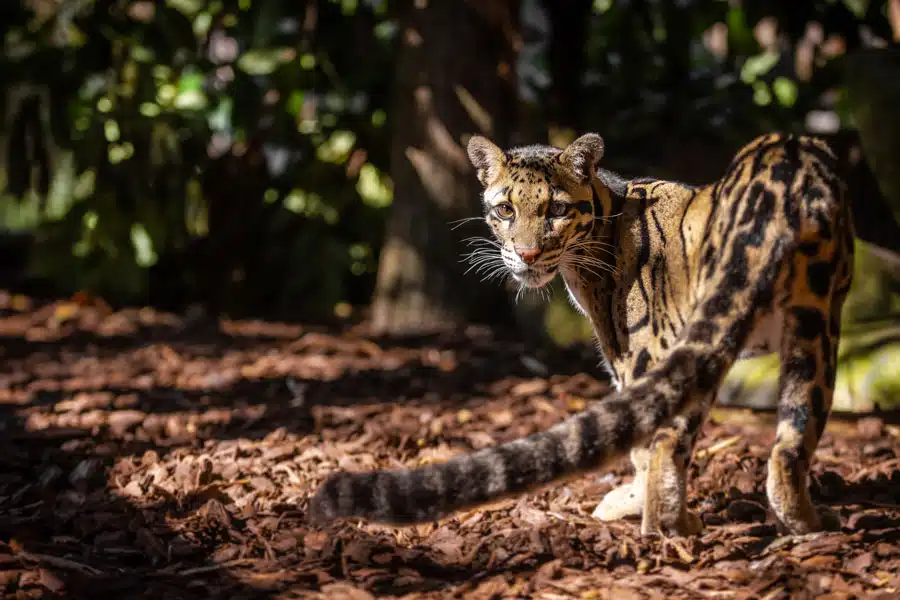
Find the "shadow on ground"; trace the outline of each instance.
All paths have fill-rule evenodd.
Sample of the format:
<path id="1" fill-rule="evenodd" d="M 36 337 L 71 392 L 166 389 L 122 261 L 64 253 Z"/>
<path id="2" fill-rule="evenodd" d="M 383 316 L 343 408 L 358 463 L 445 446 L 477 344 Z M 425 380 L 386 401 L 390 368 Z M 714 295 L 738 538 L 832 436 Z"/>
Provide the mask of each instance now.
<path id="1" fill-rule="evenodd" d="M 900 589 L 900 506 L 900 430 L 879 418 L 832 425 L 817 456 L 814 495 L 841 510 L 844 532 L 783 544 L 766 509 L 762 481 L 772 433 L 771 416 L 729 411 L 708 425 L 693 464 L 691 503 L 709 526 L 703 535 L 692 539 L 641 539 L 634 522 L 599 524 L 588 517 L 601 496 L 628 475 L 627 465 L 535 494 L 455 516 L 440 523 L 400 529 L 345 522 L 314 531 L 303 523 L 307 495 L 335 469 L 371 469 L 438 460 L 544 429 L 608 391 L 605 384 L 584 373 L 597 372 L 592 348 L 530 353 L 519 342 L 476 329 L 415 339 L 373 339 L 358 328 L 327 330 L 264 322 L 214 323 L 181 319 L 147 310 L 107 313 L 100 307 L 53 303 L 36 307 L 7 296 L 0 306 L 0 589 L 15 598 L 255 598 L 326 597 L 367 598 L 381 593 L 411 597 L 562 597 L 689 598 L 699 593 L 732 591 L 734 597 L 789 597 L 794 589 L 879 593 Z"/>
<path id="2" fill-rule="evenodd" d="M 366 338 L 352 332 L 258 322 L 226 323 L 182 319 L 148 310 L 109 313 L 102 307 L 60 302 L 34 305 L 27 299 L 3 295 L 0 309 L 0 533 L 5 556 L 0 587 L 24 597 L 60 596 L 75 597 L 157 597 L 162 598 L 267 597 L 297 581 L 315 587 L 315 578 L 284 572 L 278 557 L 286 551 L 302 552 L 305 529 L 285 527 L 304 499 L 278 497 L 283 488 L 269 470 L 297 456 L 298 439 L 307 450 L 316 447 L 317 430 L 339 429 L 324 435 L 340 440 L 349 425 L 341 412 L 362 405 L 369 411 L 381 411 L 384 404 L 434 405 L 442 412 L 491 394 L 490 386 L 500 379 L 526 379 L 551 368 L 572 375 L 585 352 L 576 350 L 549 360 L 526 356 L 520 344 L 478 330 L 407 339 Z M 438 571 L 449 581 L 469 579 L 471 569 L 434 566 L 424 557 L 412 561 L 425 572 Z M 336 414 L 318 414 L 327 406 L 341 407 Z"/>

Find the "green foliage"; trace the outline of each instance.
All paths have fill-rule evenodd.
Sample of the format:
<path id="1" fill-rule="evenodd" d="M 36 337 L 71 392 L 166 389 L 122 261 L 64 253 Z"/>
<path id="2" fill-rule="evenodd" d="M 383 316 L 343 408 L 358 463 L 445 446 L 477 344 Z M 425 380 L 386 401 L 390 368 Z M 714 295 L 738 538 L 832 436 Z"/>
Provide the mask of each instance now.
<path id="1" fill-rule="evenodd" d="M 886 0 L 861 1 L 821 0 L 730 2 L 718 0 L 612 2 L 595 0 L 589 18 L 586 64 L 577 98 L 569 98 L 567 106 L 580 114 L 580 129 L 602 131 L 609 145 L 608 161 L 619 160 L 619 169 L 628 170 L 656 165 L 678 177 L 678 167 L 670 167 L 670 154 L 685 155 L 681 147 L 669 151 L 667 142 L 702 141 L 733 149 L 753 135 L 770 130 L 802 130 L 809 111 L 843 110 L 835 101 L 841 99 L 843 84 L 837 64 L 844 49 L 849 52 L 868 43 L 887 43 L 893 36 L 886 14 Z M 547 71 L 538 52 L 536 61 L 525 71 L 538 108 L 546 101 L 554 74 Z M 798 72 L 797 64 L 807 65 Z"/>
<path id="2" fill-rule="evenodd" d="M 118 301 L 141 302 L 178 294 L 172 301 L 201 301 L 234 312 L 246 308 L 311 315 L 326 315 L 338 301 L 365 302 L 392 188 L 387 177 L 386 100 L 393 49 L 383 2 L 334 2 L 284 3 L 277 0 L 169 0 L 165 2 L 91 1 L 59 4 L 38 2 L 9 10 L 1 69 L 7 89 L 3 106 L 12 116 L 3 128 L 5 180 L 0 213 L 8 227 L 36 227 L 42 242 L 34 259 L 34 271 L 65 289 L 89 289 Z"/>

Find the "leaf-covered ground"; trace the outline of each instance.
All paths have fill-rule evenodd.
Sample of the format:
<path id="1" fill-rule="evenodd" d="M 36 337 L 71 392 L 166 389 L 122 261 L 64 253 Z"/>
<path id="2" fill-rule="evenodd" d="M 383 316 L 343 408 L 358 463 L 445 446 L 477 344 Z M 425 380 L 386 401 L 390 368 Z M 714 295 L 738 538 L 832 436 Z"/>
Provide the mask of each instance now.
<path id="1" fill-rule="evenodd" d="M 348 522 L 313 531 L 303 523 L 307 496 L 332 470 L 399 466 L 437 460 L 543 429 L 605 393 L 607 386 L 591 377 L 597 361 L 589 348 L 542 355 L 481 330 L 408 341 L 375 340 L 359 330 L 331 331 L 265 322 L 213 322 L 143 310 L 112 312 L 101 305 L 69 302 L 38 305 L 26 298 L 0 293 L 0 589 L 8 598 L 366 598 L 383 595 L 411 598 L 900 598 L 900 428 L 881 419 L 834 420 L 815 458 L 815 499 L 840 511 L 844 530 L 807 539 L 779 538 L 763 497 L 765 462 L 772 439 L 771 416 L 730 410 L 714 414 L 696 451 L 689 499 L 708 526 L 704 534 L 692 539 L 640 539 L 636 522 L 597 523 L 589 515 L 602 495 L 629 476 L 627 463 L 568 485 L 454 516 L 438 524 L 399 529 Z"/>

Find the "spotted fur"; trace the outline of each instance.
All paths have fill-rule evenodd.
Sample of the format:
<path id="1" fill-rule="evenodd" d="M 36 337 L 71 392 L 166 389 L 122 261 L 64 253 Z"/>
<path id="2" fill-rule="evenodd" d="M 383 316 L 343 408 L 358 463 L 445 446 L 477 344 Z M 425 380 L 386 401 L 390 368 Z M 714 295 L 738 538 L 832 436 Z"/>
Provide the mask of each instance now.
<path id="1" fill-rule="evenodd" d="M 586 134 L 564 149 L 536 145 L 504 151 L 480 136 L 469 142 L 469 156 L 483 185 L 485 214 L 505 269 L 522 285 L 540 288 L 560 273 L 575 305 L 591 322 L 599 349 L 618 391 L 546 431 L 444 462 L 408 470 L 337 474 L 328 479 L 310 502 L 310 516 L 318 521 L 351 516 L 398 524 L 433 520 L 460 510 L 601 468 L 630 450 L 637 472 L 634 482 L 609 494 L 594 513 L 604 520 L 642 513 L 642 532 L 697 533 L 700 521 L 685 509 L 686 470 L 694 442 L 728 368 L 740 357 L 778 351 L 782 360 L 777 436 L 769 462 L 767 494 L 774 513 L 790 533 L 819 530 L 823 524 L 808 494 L 808 465 L 823 431 L 832 401 L 841 310 L 852 279 L 853 225 L 833 152 L 822 142 L 811 137 L 773 134 L 757 138 L 737 153 L 721 180 L 699 187 L 648 178 L 626 179 L 597 166 L 604 150 L 601 136 Z"/>

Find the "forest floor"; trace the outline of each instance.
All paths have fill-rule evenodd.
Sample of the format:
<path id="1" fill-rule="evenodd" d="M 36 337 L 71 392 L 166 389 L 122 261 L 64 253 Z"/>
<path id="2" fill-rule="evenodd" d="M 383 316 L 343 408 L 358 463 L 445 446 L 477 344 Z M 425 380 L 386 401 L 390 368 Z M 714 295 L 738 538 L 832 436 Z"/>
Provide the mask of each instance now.
<path id="1" fill-rule="evenodd" d="M 693 538 L 641 539 L 637 522 L 598 523 L 589 516 L 604 493 L 630 476 L 627 461 L 579 481 L 450 517 L 440 523 L 399 529 L 350 522 L 312 530 L 303 522 L 307 497 L 330 471 L 421 464 L 541 430 L 607 392 L 606 385 L 585 374 L 598 371 L 590 347 L 540 354 L 479 329 L 406 341 L 368 338 L 361 329 L 327 330 L 264 322 L 212 322 L 143 310 L 111 312 L 93 303 L 58 302 L 42 304 L 0 292 L 0 588 L 7 598 L 367 598 L 384 595 L 411 598 L 900 598 L 900 429 L 881 418 L 833 419 L 815 458 L 813 491 L 816 500 L 840 511 L 843 530 L 803 539 L 779 536 L 763 496 L 765 463 L 773 437 L 772 415 L 722 409 L 708 422 L 693 461 L 690 503 L 707 524 L 704 534 Z"/>

